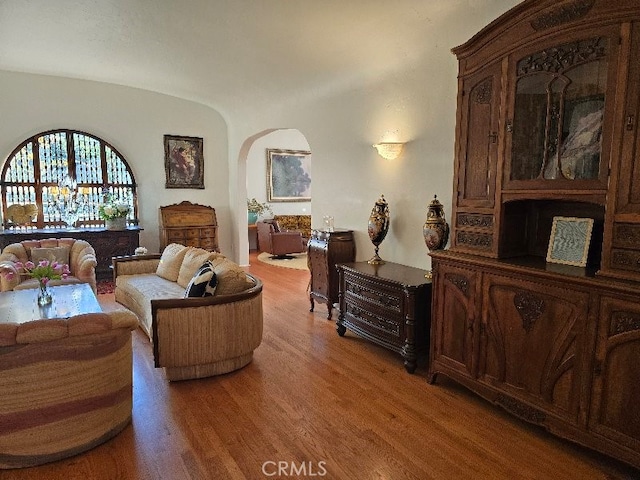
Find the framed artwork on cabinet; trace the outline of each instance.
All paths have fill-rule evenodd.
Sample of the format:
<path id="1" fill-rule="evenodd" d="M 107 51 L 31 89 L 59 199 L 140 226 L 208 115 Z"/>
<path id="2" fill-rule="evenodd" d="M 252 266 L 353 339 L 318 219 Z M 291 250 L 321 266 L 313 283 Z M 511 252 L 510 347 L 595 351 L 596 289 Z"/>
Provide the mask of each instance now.
<path id="1" fill-rule="evenodd" d="M 204 178 L 203 171 L 204 167 L 203 150 L 203 139 L 198 137 L 193 137 L 169 135 L 164 135 L 165 166 L 166 180 L 165 188 L 189 188 L 204 189 Z"/>
<path id="2" fill-rule="evenodd" d="M 546 261 L 552 263 L 556 263 L 582 267 L 586 266 L 594 220 L 590 218 L 564 217 L 553 217 L 553 222 L 547 254 Z"/>
<path id="3" fill-rule="evenodd" d="M 267 149 L 267 202 L 302 202 L 311 200 L 311 152 L 308 151 L 296 150 Z"/>

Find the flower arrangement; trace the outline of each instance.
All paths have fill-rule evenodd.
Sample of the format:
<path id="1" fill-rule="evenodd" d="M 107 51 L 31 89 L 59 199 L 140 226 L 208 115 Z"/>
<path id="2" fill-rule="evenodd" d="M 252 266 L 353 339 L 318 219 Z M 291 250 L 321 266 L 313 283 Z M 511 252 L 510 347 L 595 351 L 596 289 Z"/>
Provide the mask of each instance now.
<path id="1" fill-rule="evenodd" d="M 265 212 L 270 212 L 268 213 L 273 214 L 271 207 L 267 204 L 258 202 L 255 197 L 247 200 L 247 209 L 249 213 L 254 213 L 261 216 Z"/>
<path id="2" fill-rule="evenodd" d="M 2 275 L 6 278 L 10 280 L 17 274 L 25 275 L 38 280 L 40 291 L 38 297 L 38 305 L 45 305 L 51 303 L 51 296 L 47 288 L 50 281 L 53 280 L 66 279 L 70 273 L 69 265 L 44 259 L 39 261 L 37 265 L 30 261 L 23 263 L 19 261 L 14 263 L 15 269 L 6 269 L 2 271 Z"/>
<path id="3" fill-rule="evenodd" d="M 129 205 L 125 203 L 121 202 L 117 202 L 112 196 L 109 196 L 104 204 L 99 205 L 99 215 L 101 219 L 106 220 L 112 220 L 118 218 L 126 218 L 128 215 L 131 209 Z"/>
<path id="4" fill-rule="evenodd" d="M 14 264 L 17 271 L 23 270 L 23 274 L 33 278 L 37 279 L 41 287 L 48 284 L 50 280 L 66 279 L 70 273 L 69 266 L 55 261 L 43 259 L 37 265 L 30 261 L 23 263 L 18 261 Z M 10 270 L 3 273 L 7 279 L 12 279 L 16 273 Z"/>

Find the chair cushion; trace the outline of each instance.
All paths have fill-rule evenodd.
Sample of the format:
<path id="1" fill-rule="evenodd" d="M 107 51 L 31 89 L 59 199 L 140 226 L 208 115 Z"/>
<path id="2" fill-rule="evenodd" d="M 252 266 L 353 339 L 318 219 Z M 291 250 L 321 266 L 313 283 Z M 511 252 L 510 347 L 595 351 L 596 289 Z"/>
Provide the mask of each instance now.
<path id="1" fill-rule="evenodd" d="M 34 248 L 31 249 L 31 261 L 36 264 L 42 260 L 56 261 L 60 263 L 68 265 L 69 263 L 69 259 L 70 247 L 66 246 L 59 246 L 55 247 L 50 247 L 42 248 L 44 247 Z"/>
<path id="2" fill-rule="evenodd" d="M 180 268 L 188 247 L 175 243 L 173 243 L 166 246 L 162 253 L 156 272 L 156 274 L 162 278 L 173 282 L 177 282 Z"/>
<path id="3" fill-rule="evenodd" d="M 185 291 L 185 298 L 190 297 L 205 297 L 214 295 L 217 287 L 217 276 L 213 270 L 213 266 L 211 262 L 207 261 L 198 269 L 189 283 Z"/>

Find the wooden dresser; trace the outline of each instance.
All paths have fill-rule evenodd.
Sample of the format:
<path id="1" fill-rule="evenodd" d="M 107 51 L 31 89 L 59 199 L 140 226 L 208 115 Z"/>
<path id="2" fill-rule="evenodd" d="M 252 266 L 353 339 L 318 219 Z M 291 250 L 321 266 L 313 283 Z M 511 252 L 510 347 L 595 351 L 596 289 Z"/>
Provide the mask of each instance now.
<path id="1" fill-rule="evenodd" d="M 160 253 L 169 243 L 177 243 L 188 246 L 199 247 L 211 251 L 219 252 L 218 238 L 217 233 L 218 228 L 215 208 L 196 204 L 184 200 L 183 203 L 160 207 Z"/>
<path id="2" fill-rule="evenodd" d="M 117 256 L 133 255 L 135 250 L 139 245 L 139 233 L 142 229 L 136 226 L 131 226 L 123 230 L 108 230 L 102 227 L 93 227 L 66 229 L 9 230 L 5 230 L 0 233 L 0 248 L 4 249 L 8 244 L 20 242 L 26 240 L 39 240 L 49 238 L 72 238 L 88 241 L 95 250 L 97 259 L 96 276 L 99 280 L 112 277 L 112 257 Z"/>
<path id="3" fill-rule="evenodd" d="M 427 352 L 429 340 L 431 297 L 431 281 L 426 278 L 427 271 L 416 268 L 388 262 L 381 265 L 372 265 L 366 262 L 338 264 L 340 313 L 337 323 L 337 331 L 340 336 L 344 335 L 347 328 L 367 339 L 402 355 L 406 370 L 412 374 L 416 369 L 418 356 Z"/>
<path id="4" fill-rule="evenodd" d="M 540 0 L 522 2 L 455 50 L 459 63 L 455 166 L 450 251 L 432 252 L 433 302 L 430 356 L 430 380 L 444 374 L 518 417 L 571 440 L 640 467 L 640 416 L 637 404 L 640 393 L 640 138 L 640 3 L 636 0 Z M 555 216 L 593 220 L 586 266 L 572 266 L 546 261 Z M 566 231 L 558 242 L 565 261 L 576 255 L 577 235 Z"/>
<path id="5" fill-rule="evenodd" d="M 333 306 L 338 300 L 338 273 L 336 269 L 336 264 L 344 262 L 353 262 L 355 258 L 355 244 L 352 230 L 335 230 L 331 232 L 319 230 L 313 230 L 308 245 L 308 262 L 311 276 L 310 285 L 310 300 L 311 306 L 310 311 L 314 312 L 314 300 L 327 304 L 328 312 L 327 318 L 331 320 Z"/>

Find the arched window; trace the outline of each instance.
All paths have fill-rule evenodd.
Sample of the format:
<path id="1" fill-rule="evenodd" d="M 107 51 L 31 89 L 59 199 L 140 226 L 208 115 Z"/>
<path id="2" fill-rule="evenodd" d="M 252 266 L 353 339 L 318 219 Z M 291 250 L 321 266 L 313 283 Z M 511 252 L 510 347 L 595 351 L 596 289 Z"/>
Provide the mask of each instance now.
<path id="1" fill-rule="evenodd" d="M 28 228 L 56 228 L 68 226 L 72 223 L 77 227 L 98 227 L 104 225 L 104 220 L 99 217 L 99 206 L 108 199 L 129 205 L 130 209 L 127 219 L 127 224 L 137 224 L 138 213 L 135 179 L 126 161 L 114 147 L 96 136 L 83 132 L 71 130 L 54 130 L 40 133 L 26 140 L 17 147 L 6 160 L 2 170 L 0 187 L 5 228 L 13 228 L 22 223 L 15 220 L 13 215 L 7 215 L 7 209 L 13 205 L 35 204 L 37 208 L 37 218 Z M 70 206 L 77 209 L 74 215 L 68 216 L 69 201 L 74 203 Z"/>

